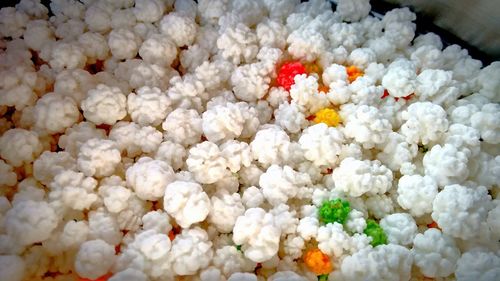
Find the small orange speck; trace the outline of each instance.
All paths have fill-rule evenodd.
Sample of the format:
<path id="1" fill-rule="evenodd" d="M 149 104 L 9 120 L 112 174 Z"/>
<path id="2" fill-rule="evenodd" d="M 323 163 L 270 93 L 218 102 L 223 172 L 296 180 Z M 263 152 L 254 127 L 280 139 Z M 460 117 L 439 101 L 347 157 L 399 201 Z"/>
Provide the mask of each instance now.
<path id="1" fill-rule="evenodd" d="M 325 85 L 320 84 L 318 88 L 318 91 L 326 94 L 327 93 L 329 92 L 329 87 Z"/>
<path id="2" fill-rule="evenodd" d="M 358 68 L 357 67 L 352 65 L 353 66 L 350 66 L 346 67 L 346 71 L 347 73 L 349 82 L 351 83 L 357 79 L 359 77 L 364 75 L 363 71 L 362 71 Z"/>
<path id="3" fill-rule="evenodd" d="M 174 240 L 176 235 L 172 229 L 168 234 L 169 239 L 172 241 Z"/>
<path id="4" fill-rule="evenodd" d="M 331 262 L 329 256 L 325 254 L 320 250 L 316 248 L 310 250 L 305 254 L 303 259 L 305 264 L 309 269 L 310 270 L 317 275 L 321 275 L 331 273 L 329 272 L 333 271 L 333 267 Z"/>
<path id="5" fill-rule="evenodd" d="M 437 223 L 434 221 L 427 225 L 428 228 L 436 228 L 440 230 L 441 230 Z"/>

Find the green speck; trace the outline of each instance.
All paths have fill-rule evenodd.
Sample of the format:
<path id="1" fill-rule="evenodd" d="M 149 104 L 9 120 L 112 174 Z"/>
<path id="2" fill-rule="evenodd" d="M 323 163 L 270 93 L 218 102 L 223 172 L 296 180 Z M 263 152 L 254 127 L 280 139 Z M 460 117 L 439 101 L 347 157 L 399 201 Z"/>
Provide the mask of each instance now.
<path id="1" fill-rule="evenodd" d="M 364 233 L 368 236 L 372 237 L 371 245 L 374 247 L 379 245 L 386 244 L 387 244 L 387 236 L 384 231 L 380 226 L 380 225 L 373 220 L 369 219 L 367 221 L 367 225 L 364 231 Z"/>
<path id="2" fill-rule="evenodd" d="M 328 274 L 324 274 L 322 275 L 318 275 L 318 281 L 327 281 L 328 279 L 329 274 L 328 276 Z"/>
<path id="3" fill-rule="evenodd" d="M 351 210 L 349 202 L 345 201 L 341 199 L 336 199 L 334 200 L 327 201 L 322 204 L 319 210 L 319 216 L 321 221 L 325 223 L 330 223 L 337 222 L 343 225 L 347 219 L 348 214 Z"/>
<path id="4" fill-rule="evenodd" d="M 237 245 L 235 246 L 238 251 L 242 252 L 241 248 L 242 246 L 241 245 Z"/>

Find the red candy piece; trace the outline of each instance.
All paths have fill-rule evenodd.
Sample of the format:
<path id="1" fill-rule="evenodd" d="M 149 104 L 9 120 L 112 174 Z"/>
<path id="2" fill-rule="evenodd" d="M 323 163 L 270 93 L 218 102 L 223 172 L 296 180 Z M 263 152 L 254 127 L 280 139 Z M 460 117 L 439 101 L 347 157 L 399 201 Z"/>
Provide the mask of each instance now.
<path id="1" fill-rule="evenodd" d="M 297 61 L 298 62 L 289 62 L 282 65 L 278 72 L 277 81 L 278 85 L 284 87 L 286 90 L 290 90 L 291 87 L 294 83 L 294 77 L 299 74 L 305 74 L 306 72 L 305 66 L 301 63 Z"/>
<path id="2" fill-rule="evenodd" d="M 413 93 L 407 96 L 401 97 L 403 99 L 407 101 L 411 99 L 414 95 Z M 383 99 L 389 96 L 389 94 L 387 90 L 384 90 L 383 95 L 382 94 L 381 99 Z M 398 101 L 399 99 L 398 97 L 394 97 L 395 101 Z"/>

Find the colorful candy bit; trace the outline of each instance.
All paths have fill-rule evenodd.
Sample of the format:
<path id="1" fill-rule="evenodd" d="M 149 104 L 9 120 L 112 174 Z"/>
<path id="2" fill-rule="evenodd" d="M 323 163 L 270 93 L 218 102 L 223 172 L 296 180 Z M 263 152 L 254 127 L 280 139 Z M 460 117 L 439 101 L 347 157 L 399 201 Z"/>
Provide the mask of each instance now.
<path id="1" fill-rule="evenodd" d="M 364 74 L 360 69 L 355 66 L 349 66 L 345 68 L 348 76 L 348 81 L 351 83 L 357 79 L 359 77 L 364 75 Z"/>
<path id="2" fill-rule="evenodd" d="M 414 95 L 414 93 L 411 94 L 407 96 L 401 97 L 403 99 L 407 101 L 411 99 Z M 387 90 L 384 90 L 383 95 L 382 94 L 381 99 L 383 99 L 389 96 L 389 94 Z M 394 100 L 397 101 L 400 99 L 398 97 L 394 97 Z"/>
<path id="3" fill-rule="evenodd" d="M 317 275 L 324 275 L 330 273 L 333 269 L 333 267 L 329 257 L 320 250 L 317 247 L 306 252 L 303 259 L 306 266 L 313 272 Z"/>
<path id="4" fill-rule="evenodd" d="M 384 90 L 383 95 L 382 94 L 381 99 L 383 99 L 389 96 L 389 94 L 387 90 Z"/>
<path id="5" fill-rule="evenodd" d="M 180 227 L 176 226 L 175 225 L 172 229 L 172 230 L 169 231 L 168 236 L 171 241 L 173 241 L 175 239 L 176 235 L 180 233 L 181 231 Z"/>
<path id="6" fill-rule="evenodd" d="M 290 90 L 291 87 L 294 83 L 294 77 L 299 74 L 305 74 L 306 70 L 304 66 L 301 62 L 295 61 L 297 62 L 289 62 L 282 65 L 278 72 L 277 81 L 278 85 L 283 87 L 287 90 Z"/>
<path id="7" fill-rule="evenodd" d="M 328 276 L 330 275 L 327 274 L 321 274 L 323 275 L 318 275 L 318 281 L 326 281 L 328 280 Z"/>
<path id="8" fill-rule="evenodd" d="M 241 247 L 243 246 L 241 245 L 235 245 L 236 249 L 240 252 L 242 252 Z"/>
<path id="9" fill-rule="evenodd" d="M 107 273 L 107 274 L 100 277 L 96 279 L 79 278 L 78 281 L 107 281 L 110 277 L 111 279 L 112 275 L 111 273 Z"/>
<path id="10" fill-rule="evenodd" d="M 368 236 L 372 237 L 371 245 L 374 247 L 379 245 L 386 244 L 387 244 L 387 236 L 384 231 L 380 226 L 380 225 L 373 220 L 372 219 L 368 219 L 367 221 L 367 225 L 364 231 L 364 233 Z"/>
<path id="11" fill-rule="evenodd" d="M 319 216 L 321 221 L 325 223 L 330 223 L 337 222 L 343 224 L 346 220 L 348 215 L 351 210 L 349 202 L 345 201 L 341 199 L 334 199 L 336 200 L 325 201 L 321 206 L 319 210 Z"/>
<path id="12" fill-rule="evenodd" d="M 326 94 L 327 93 L 329 92 L 329 87 L 322 84 L 321 83 L 318 87 L 318 91 Z"/>
<path id="13" fill-rule="evenodd" d="M 331 127 L 333 126 L 337 126 L 341 121 L 341 119 L 338 113 L 333 109 L 328 108 L 324 108 L 317 112 L 314 117 L 313 122 L 318 123 L 324 123 L 329 126 Z"/>
<path id="14" fill-rule="evenodd" d="M 427 224 L 428 229 L 429 228 L 433 228 L 440 229 L 440 228 L 436 222 L 434 221 L 433 221 L 429 224 Z"/>

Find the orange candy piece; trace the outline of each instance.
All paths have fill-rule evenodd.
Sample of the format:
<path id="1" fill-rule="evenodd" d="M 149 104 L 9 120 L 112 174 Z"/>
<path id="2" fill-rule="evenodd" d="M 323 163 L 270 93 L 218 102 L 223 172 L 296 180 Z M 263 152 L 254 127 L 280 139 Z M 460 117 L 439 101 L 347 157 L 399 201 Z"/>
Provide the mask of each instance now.
<path id="1" fill-rule="evenodd" d="M 175 234 L 173 230 L 171 230 L 168 234 L 169 239 L 172 241 L 173 241 L 176 235 Z"/>
<path id="2" fill-rule="evenodd" d="M 320 250 L 316 248 L 310 250 L 304 255 L 303 259 L 305 264 L 309 269 L 310 270 L 317 275 L 320 275 L 327 274 L 333 271 L 333 267 L 331 262 L 329 256 L 325 254 Z"/>
<path id="3" fill-rule="evenodd" d="M 432 221 L 431 223 L 426 226 L 429 228 L 435 228 L 440 230 L 439 226 L 438 225 L 435 221 Z"/>
<path id="4" fill-rule="evenodd" d="M 78 281 L 106 281 L 114 275 L 110 273 L 108 273 L 96 279 L 91 279 L 83 278 L 79 278 Z"/>
<path id="5" fill-rule="evenodd" d="M 363 71 L 362 71 L 358 68 L 355 66 L 349 66 L 345 68 L 347 69 L 346 70 L 348 77 L 349 82 L 351 83 L 357 79 L 359 77 L 364 75 Z"/>

